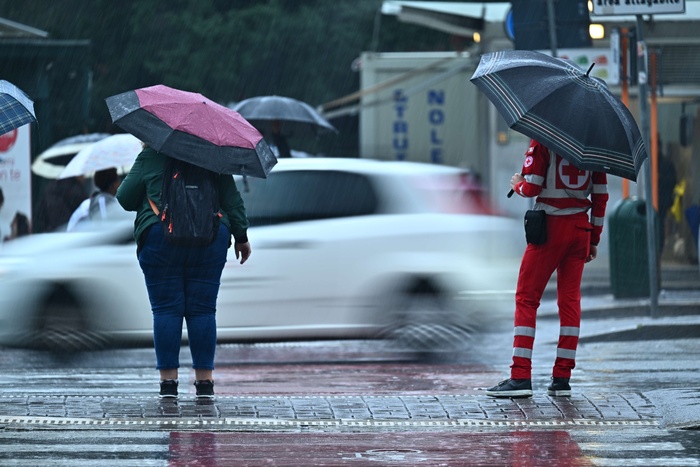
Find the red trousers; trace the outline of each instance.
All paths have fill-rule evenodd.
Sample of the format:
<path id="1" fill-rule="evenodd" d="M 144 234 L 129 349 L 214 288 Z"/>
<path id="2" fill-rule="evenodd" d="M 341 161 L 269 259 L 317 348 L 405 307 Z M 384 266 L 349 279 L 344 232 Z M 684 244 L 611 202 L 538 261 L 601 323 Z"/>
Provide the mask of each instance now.
<path id="1" fill-rule="evenodd" d="M 547 243 L 540 245 L 527 245 L 521 264 L 516 293 L 516 304 L 514 326 L 513 362 L 511 366 L 511 379 L 531 379 L 532 353 L 535 336 L 537 310 L 544 290 L 553 273 L 557 271 L 557 290 L 558 312 L 560 320 L 560 333 L 552 376 L 557 377 L 569 378 L 575 365 L 575 356 L 578 343 L 581 314 L 580 303 L 580 286 L 585 260 L 590 250 L 590 233 L 592 229 L 586 213 L 564 216 L 547 216 Z"/>

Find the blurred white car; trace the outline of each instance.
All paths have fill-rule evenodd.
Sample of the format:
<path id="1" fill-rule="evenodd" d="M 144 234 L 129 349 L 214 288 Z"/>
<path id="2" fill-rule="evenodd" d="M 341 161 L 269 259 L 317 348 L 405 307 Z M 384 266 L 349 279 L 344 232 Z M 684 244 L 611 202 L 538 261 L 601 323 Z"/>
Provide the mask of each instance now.
<path id="1" fill-rule="evenodd" d="M 487 206 L 474 203 L 467 172 L 454 168 L 428 164 L 352 159 L 281 159 L 267 180 L 236 178 L 251 222 L 249 233 L 253 254 L 244 266 L 237 263 L 232 249 L 222 277 L 217 316 L 219 342 L 301 339 L 390 337 L 419 351 L 454 349 L 464 343 L 473 329 L 488 321 L 511 320 L 515 283 L 525 242 L 520 221 L 483 212 Z M 0 345 L 66 350 L 99 348 L 109 346 L 152 345 L 152 316 L 143 277 L 136 258 L 131 221 L 119 221 L 91 231 L 31 235 L 5 244 L 0 256 Z"/>

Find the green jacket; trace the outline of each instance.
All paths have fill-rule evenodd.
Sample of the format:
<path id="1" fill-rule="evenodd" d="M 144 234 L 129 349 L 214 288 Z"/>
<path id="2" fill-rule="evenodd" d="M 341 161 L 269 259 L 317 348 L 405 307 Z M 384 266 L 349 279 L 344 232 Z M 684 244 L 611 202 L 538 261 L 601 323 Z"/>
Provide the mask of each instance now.
<path id="1" fill-rule="evenodd" d="M 116 196 L 117 200 L 126 211 L 136 211 L 134 237 L 137 242 L 146 228 L 160 221 L 148 202 L 147 197 L 151 199 L 156 205 L 160 204 L 163 171 L 168 156 L 158 152 L 149 147 L 145 147 L 137 157 L 131 169 L 119 187 Z M 231 175 L 221 174 L 218 177 L 218 189 L 222 216 L 221 221 L 229 230 L 238 244 L 247 242 L 247 229 L 249 225 L 246 215 L 244 203 Z"/>

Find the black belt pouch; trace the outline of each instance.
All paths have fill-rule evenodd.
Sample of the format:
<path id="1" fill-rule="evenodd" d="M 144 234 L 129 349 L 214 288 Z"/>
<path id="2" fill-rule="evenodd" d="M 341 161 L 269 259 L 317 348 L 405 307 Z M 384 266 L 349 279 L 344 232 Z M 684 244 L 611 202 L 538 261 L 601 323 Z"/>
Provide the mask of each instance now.
<path id="1" fill-rule="evenodd" d="M 526 236 L 526 240 L 528 244 L 540 245 L 546 243 L 547 237 L 546 218 L 546 214 L 544 210 L 528 210 L 525 214 L 524 223 Z"/>

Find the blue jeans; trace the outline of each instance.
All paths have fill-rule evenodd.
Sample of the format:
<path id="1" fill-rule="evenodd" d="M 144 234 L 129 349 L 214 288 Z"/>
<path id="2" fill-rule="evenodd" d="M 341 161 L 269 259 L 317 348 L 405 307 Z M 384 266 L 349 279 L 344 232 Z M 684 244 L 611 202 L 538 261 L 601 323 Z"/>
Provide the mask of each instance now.
<path id="1" fill-rule="evenodd" d="M 153 315 L 154 343 L 158 370 L 179 368 L 179 356 L 181 347 L 183 319 L 186 323 L 190 350 L 194 369 L 213 370 L 216 345 L 216 305 L 222 271 L 226 262 L 230 236 L 228 228 L 221 223 L 217 237 L 211 245 L 204 247 L 189 247 L 170 244 L 165 240 L 160 223 L 153 225 L 147 232 L 138 256 L 139 263 L 144 275 Z"/>

